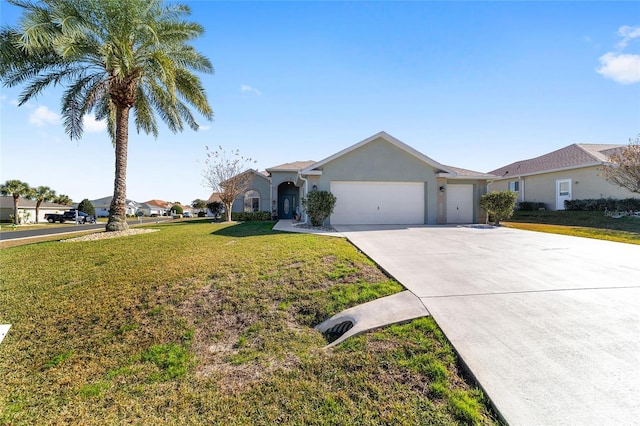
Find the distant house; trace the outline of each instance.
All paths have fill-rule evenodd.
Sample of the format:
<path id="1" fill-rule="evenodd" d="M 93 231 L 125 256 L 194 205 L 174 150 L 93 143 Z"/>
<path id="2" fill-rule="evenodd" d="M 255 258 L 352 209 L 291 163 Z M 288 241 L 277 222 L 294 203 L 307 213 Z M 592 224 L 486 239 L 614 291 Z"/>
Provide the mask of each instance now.
<path id="1" fill-rule="evenodd" d="M 96 217 L 108 217 L 112 198 L 112 196 L 109 196 L 94 200 L 90 200 L 95 210 Z M 132 216 L 136 215 L 141 203 L 128 199 L 125 200 L 126 212 L 126 216 Z"/>
<path id="2" fill-rule="evenodd" d="M 166 215 L 170 208 L 169 204 L 165 201 L 155 199 L 144 202 L 139 205 L 139 210 L 143 212 L 145 216 L 162 216 Z"/>
<path id="3" fill-rule="evenodd" d="M 22 223 L 27 223 L 36 222 L 36 201 L 27 199 L 20 197 L 18 200 L 18 214 Z M 40 206 L 38 221 L 41 222 L 46 222 L 44 218 L 45 214 L 59 214 L 63 213 L 72 207 L 64 205 L 48 202 L 42 202 Z M 5 222 L 11 221 L 11 217 L 14 213 L 14 201 L 12 196 L 0 196 L 0 221 Z"/>
<path id="4" fill-rule="evenodd" d="M 574 144 L 535 158 L 518 161 L 488 173 L 498 176 L 489 184 L 489 191 L 510 190 L 518 194 L 518 202 L 526 201 L 543 203 L 548 210 L 564 210 L 564 200 L 608 198 L 621 199 L 637 197 L 638 195 L 607 181 L 601 174 L 600 169 L 607 161 L 611 154 L 625 146 L 616 144 Z"/>

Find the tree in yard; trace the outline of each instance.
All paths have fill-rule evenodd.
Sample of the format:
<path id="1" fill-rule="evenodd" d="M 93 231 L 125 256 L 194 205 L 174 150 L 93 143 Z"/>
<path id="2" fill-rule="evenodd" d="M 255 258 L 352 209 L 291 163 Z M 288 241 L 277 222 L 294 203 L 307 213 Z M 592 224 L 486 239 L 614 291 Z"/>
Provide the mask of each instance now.
<path id="1" fill-rule="evenodd" d="M 77 210 L 83 212 L 87 214 L 95 217 L 95 209 L 93 205 L 90 201 L 91 200 L 84 198 L 79 204 Z"/>
<path id="2" fill-rule="evenodd" d="M 501 220 L 506 219 L 512 216 L 516 205 L 517 193 L 510 191 L 494 191 L 482 195 L 480 199 L 480 207 L 484 209 L 489 215 L 493 216 L 495 225 L 498 226 Z"/>
<path id="3" fill-rule="evenodd" d="M 207 157 L 205 161 L 205 170 L 203 171 L 204 185 L 210 188 L 217 193 L 226 210 L 227 221 L 231 221 L 231 214 L 233 202 L 240 194 L 244 194 L 252 180 L 252 176 L 249 172 L 249 165 L 256 162 L 250 158 L 241 156 L 238 150 L 226 152 L 220 145 L 217 151 L 210 152 L 207 146 Z"/>
<path id="4" fill-rule="evenodd" d="M 322 226 L 324 222 L 333 212 L 336 201 L 336 197 L 331 192 L 325 191 L 312 191 L 305 197 L 300 200 L 313 226 Z"/>
<path id="5" fill-rule="evenodd" d="M 32 192 L 33 197 L 36 201 L 36 215 L 35 222 L 39 224 L 39 212 L 42 202 L 47 202 L 55 200 L 56 196 L 56 192 L 47 186 L 39 186 L 34 188 Z"/>
<path id="6" fill-rule="evenodd" d="M 608 181 L 635 193 L 640 193 L 640 133 L 635 140 L 629 139 L 629 145 L 615 152 L 609 156 L 608 161 L 602 168 L 602 173 Z"/>
<path id="7" fill-rule="evenodd" d="M 13 198 L 13 220 L 15 225 L 19 225 L 18 206 L 20 197 L 31 198 L 33 194 L 32 190 L 28 184 L 19 180 L 7 180 L 4 184 L 0 185 L 0 193 L 4 196 L 11 195 Z"/>
<path id="8" fill-rule="evenodd" d="M 208 203 L 207 204 L 207 208 L 212 214 L 215 220 L 216 219 L 217 219 L 219 215 L 220 215 L 224 208 L 223 202 L 219 201 L 213 201 Z"/>
<path id="9" fill-rule="evenodd" d="M 196 199 L 191 203 L 191 207 L 195 209 L 199 209 L 201 211 L 207 208 L 207 202 L 204 200 L 200 199 Z"/>
<path id="10" fill-rule="evenodd" d="M 10 4 L 23 8 L 23 16 L 16 27 L 4 27 L 0 33 L 0 78 L 5 86 L 11 87 L 24 84 L 25 88 L 18 100 L 21 106 L 49 86 L 63 86 L 61 109 L 66 133 L 73 139 L 81 138 L 83 131 L 83 117 L 93 112 L 98 120 L 107 120 L 109 134 L 115 149 L 115 170 L 114 189 L 106 231 L 126 230 L 126 177 L 129 115 L 133 111 L 137 131 L 158 136 L 157 116 L 174 132 L 182 131 L 185 125 L 196 131 L 199 127 L 188 105 L 210 120 L 213 114 L 200 81 L 192 72 L 213 72 L 211 62 L 187 43 L 205 33 L 202 26 L 182 19 L 191 13 L 187 5 L 165 5 L 162 0 L 49 0 L 37 2 L 26 0 L 9 0 Z"/>
<path id="11" fill-rule="evenodd" d="M 55 197 L 53 201 L 54 202 L 62 205 L 69 206 L 73 203 L 70 197 L 64 194 L 60 194 L 56 196 Z"/>

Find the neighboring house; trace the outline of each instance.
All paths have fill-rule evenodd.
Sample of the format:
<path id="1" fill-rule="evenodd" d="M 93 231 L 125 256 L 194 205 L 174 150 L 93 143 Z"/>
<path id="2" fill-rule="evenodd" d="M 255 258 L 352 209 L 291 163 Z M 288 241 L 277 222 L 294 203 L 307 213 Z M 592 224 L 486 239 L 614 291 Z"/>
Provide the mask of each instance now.
<path id="1" fill-rule="evenodd" d="M 510 190 L 518 194 L 518 202 L 526 201 L 543 203 L 546 209 L 553 210 L 564 210 L 564 200 L 608 198 L 621 199 L 638 197 L 638 195 L 607 181 L 601 174 L 600 169 L 612 153 L 627 145 L 599 144 L 573 144 L 566 147 L 538 157 L 513 163 L 490 172 L 498 177 L 488 186 L 491 191 Z"/>
<path id="2" fill-rule="evenodd" d="M 138 209 L 143 212 L 145 216 L 162 216 L 166 215 L 170 208 L 169 204 L 166 202 L 161 200 L 157 200 L 153 199 L 155 200 L 150 200 L 140 204 Z"/>
<path id="3" fill-rule="evenodd" d="M 36 222 L 36 201 L 27 199 L 20 197 L 18 200 L 18 214 L 21 219 L 21 223 L 25 223 Z M 39 222 L 47 222 L 44 218 L 45 214 L 59 214 L 63 213 L 72 207 L 50 202 L 42 202 L 39 211 Z M 11 221 L 11 216 L 14 212 L 13 196 L 0 196 L 0 221 L 5 222 Z"/>
<path id="4" fill-rule="evenodd" d="M 96 217 L 108 217 L 111 201 L 113 197 L 109 196 L 94 200 L 90 200 L 95 210 Z M 125 199 L 126 210 L 125 214 L 128 216 L 134 216 L 138 210 L 141 203 L 139 203 L 129 199 Z"/>
<path id="5" fill-rule="evenodd" d="M 297 212 L 304 214 L 300 201 L 309 191 L 320 190 L 331 191 L 337 199 L 334 211 L 329 220 L 330 224 L 427 224 L 472 223 L 484 220 L 485 214 L 479 207 L 480 196 L 486 192 L 487 181 L 496 177 L 488 174 L 442 165 L 384 132 L 380 132 L 321 161 L 301 161 L 283 164 L 266 169 L 267 174 L 251 171 L 253 175 L 251 188 L 234 205 L 248 207 L 251 199 L 251 208 L 271 212 L 274 219 L 292 219 Z M 268 188 L 269 198 L 264 196 L 264 191 Z M 213 201 L 217 194 L 213 194 L 209 201 Z"/>

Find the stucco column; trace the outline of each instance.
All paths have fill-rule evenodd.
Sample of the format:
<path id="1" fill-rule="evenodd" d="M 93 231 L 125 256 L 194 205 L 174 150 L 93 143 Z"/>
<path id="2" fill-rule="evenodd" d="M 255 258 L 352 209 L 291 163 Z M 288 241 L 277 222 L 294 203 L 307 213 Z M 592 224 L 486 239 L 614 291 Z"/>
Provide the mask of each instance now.
<path id="1" fill-rule="evenodd" d="M 437 211 L 436 224 L 446 224 L 447 221 L 446 216 L 446 178 L 437 178 L 436 182 L 437 202 Z M 439 190 L 443 186 L 444 191 Z"/>

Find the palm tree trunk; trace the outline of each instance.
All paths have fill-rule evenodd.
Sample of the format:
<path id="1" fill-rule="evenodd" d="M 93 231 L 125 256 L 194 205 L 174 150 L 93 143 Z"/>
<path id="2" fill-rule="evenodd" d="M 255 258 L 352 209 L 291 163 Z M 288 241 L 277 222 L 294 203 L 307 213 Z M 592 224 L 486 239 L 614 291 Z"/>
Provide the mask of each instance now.
<path id="1" fill-rule="evenodd" d="M 114 192 L 110 207 L 108 222 L 106 226 L 106 231 L 108 232 L 128 230 L 128 226 L 126 219 L 126 178 L 127 158 L 128 136 L 128 118 L 130 106 L 117 106 L 116 115 L 116 133 L 115 156 L 115 169 Z"/>
<path id="2" fill-rule="evenodd" d="M 18 211 L 18 205 L 19 193 L 17 197 L 15 193 L 13 196 L 14 212 L 14 224 L 17 225 L 19 224 Z"/>
<path id="3" fill-rule="evenodd" d="M 36 211 L 35 223 L 38 224 L 39 222 L 39 216 L 40 206 L 43 200 L 38 200 L 37 199 L 36 204 L 35 213 Z"/>

